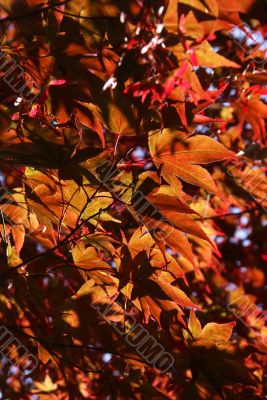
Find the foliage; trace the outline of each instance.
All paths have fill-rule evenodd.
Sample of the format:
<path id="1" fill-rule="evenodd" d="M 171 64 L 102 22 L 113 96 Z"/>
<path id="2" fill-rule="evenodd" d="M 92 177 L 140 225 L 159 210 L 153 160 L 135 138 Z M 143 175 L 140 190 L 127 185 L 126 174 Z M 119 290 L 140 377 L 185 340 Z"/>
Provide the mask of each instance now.
<path id="1" fill-rule="evenodd" d="M 1 256 L 0 320 L 39 360 L 38 368 L 28 377 L 2 361 L 1 394 L 3 399 L 186 399 L 264 399 L 267 394 L 267 329 L 265 324 L 267 243 L 266 239 L 266 160 L 267 76 L 265 68 L 265 47 L 257 45 L 257 39 L 266 37 L 265 0 L 128 0 L 71 0 L 67 1 L 3 0 L 0 6 L 1 57 L 0 62 L 0 163 L 2 187 L 0 206 Z M 152 363 L 133 344 L 133 320 L 143 327 L 151 342 L 159 344 L 174 362 L 167 371 Z"/>

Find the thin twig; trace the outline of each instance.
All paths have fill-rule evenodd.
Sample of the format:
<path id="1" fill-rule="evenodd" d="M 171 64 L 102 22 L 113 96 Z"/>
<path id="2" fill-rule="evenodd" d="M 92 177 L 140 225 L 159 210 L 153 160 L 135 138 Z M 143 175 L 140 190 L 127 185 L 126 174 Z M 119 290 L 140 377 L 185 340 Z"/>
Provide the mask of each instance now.
<path id="1" fill-rule="evenodd" d="M 257 206 L 255 207 L 241 211 L 236 213 L 232 212 L 230 214 L 230 212 L 225 214 L 212 216 L 208 217 L 206 217 L 195 219 L 198 220 L 209 220 L 225 218 L 233 216 L 235 216 L 237 217 L 247 213 L 250 213 L 254 211 L 259 210 L 263 207 L 260 206 Z"/>
<path id="2" fill-rule="evenodd" d="M 15 21 L 29 17 L 33 16 L 48 10 L 51 9 L 55 8 L 54 7 L 66 4 L 66 3 L 71 0 L 66 0 L 53 4 L 49 4 L 28 12 L 28 13 L 18 15 L 14 16 L 8 16 L 4 18 L 0 19 L 0 24 L 3 23 Z"/>
<path id="3" fill-rule="evenodd" d="M 119 20 L 119 16 L 84 16 L 78 15 L 55 8 L 53 10 L 64 15 L 80 19 L 89 20 Z"/>

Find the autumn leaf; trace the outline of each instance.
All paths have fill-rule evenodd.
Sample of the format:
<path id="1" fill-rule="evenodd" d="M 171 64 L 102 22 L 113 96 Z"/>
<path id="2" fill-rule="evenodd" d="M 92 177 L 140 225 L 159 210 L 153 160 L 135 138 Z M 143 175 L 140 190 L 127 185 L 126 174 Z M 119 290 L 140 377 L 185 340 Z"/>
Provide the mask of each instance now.
<path id="1" fill-rule="evenodd" d="M 107 99 L 107 108 L 104 110 L 102 110 L 97 106 L 91 103 L 82 103 L 82 105 L 88 108 L 95 116 L 101 120 L 106 129 L 108 129 L 118 135 L 125 136 L 129 136 L 136 135 L 136 131 L 137 127 L 136 122 L 136 110 L 132 107 L 130 105 L 127 99 L 121 96 L 117 95 L 111 99 Z"/>
<path id="2" fill-rule="evenodd" d="M 44 381 L 42 382 L 36 382 L 36 386 L 41 392 L 45 392 L 48 393 L 53 392 L 56 390 L 57 390 L 58 385 L 52 381 L 51 377 L 48 375 L 46 375 Z"/>
<path id="3" fill-rule="evenodd" d="M 267 332 L 266 323 L 267 198 L 266 95 L 266 6 L 262 0 L 127 0 L 59 0 L 55 2 L 39 0 L 2 0 L 0 8 L 0 271 L 0 311 L 1 351 L 0 398 L 13 400 L 22 399 L 58 400 L 77 399 L 259 400 L 266 397 Z"/>
<path id="4" fill-rule="evenodd" d="M 241 66 L 236 63 L 232 61 L 227 59 L 218 53 L 216 53 L 214 49 L 212 47 L 207 41 L 203 41 L 202 43 L 195 48 L 195 54 L 197 59 L 198 65 L 205 67 L 216 68 L 223 67 L 238 68 Z"/>
<path id="5" fill-rule="evenodd" d="M 129 253 L 128 246 L 129 245 L 122 247 L 122 256 L 117 260 L 119 269 L 121 276 L 120 284 L 122 292 L 133 301 L 133 303 L 143 311 L 146 322 L 149 320 L 150 314 L 161 326 L 162 320 L 162 315 L 166 312 L 176 311 L 177 317 L 180 323 L 184 324 L 182 307 L 195 307 L 193 303 L 183 291 L 177 287 L 169 284 L 176 279 L 169 272 L 169 282 L 165 282 L 167 271 L 163 272 L 162 278 L 159 271 L 154 271 L 154 267 L 150 264 L 145 252 L 141 252 L 133 259 Z M 125 264 L 127 261 L 127 270 Z M 129 246 L 132 246 L 130 241 Z"/>
<path id="6" fill-rule="evenodd" d="M 74 247 L 72 251 L 72 255 L 75 265 L 83 269 L 93 278 L 97 281 L 109 283 L 113 283 L 115 281 L 112 277 L 112 269 L 110 265 L 104 261 L 100 259 L 99 255 L 94 247 L 89 247 L 85 248 L 83 244 L 81 243 Z"/>
<path id="7" fill-rule="evenodd" d="M 219 344 L 228 341 L 232 334 L 233 327 L 235 326 L 235 322 L 230 322 L 232 323 L 220 324 L 214 323 L 210 323 L 206 324 L 202 330 L 201 334 L 199 337 L 199 339 L 204 345 L 209 344 Z"/>
<path id="8" fill-rule="evenodd" d="M 166 11 L 164 15 L 163 21 L 166 28 L 169 32 L 176 33 L 177 35 L 178 31 L 178 0 L 169 0 L 168 5 Z"/>
<path id="9" fill-rule="evenodd" d="M 180 190 L 181 187 L 177 177 L 193 185 L 199 186 L 213 193 L 217 193 L 217 189 L 211 176 L 206 169 L 202 168 L 197 164 L 207 164 L 231 158 L 232 154 L 221 144 L 210 138 L 205 136 L 197 135 L 185 140 L 180 140 L 177 134 L 169 130 L 153 131 L 149 133 L 149 144 L 152 157 L 155 164 L 159 169 L 161 174 L 170 185 Z"/>
<path id="10" fill-rule="evenodd" d="M 215 16 L 217 16 L 218 12 L 218 7 L 216 1 L 213 0 L 211 1 L 210 2 L 205 0 L 206 1 L 194 0 L 193 1 L 187 0 L 180 0 L 180 3 L 188 5 L 194 8 L 207 14 L 209 12 Z"/>
<path id="11" fill-rule="evenodd" d="M 265 142 L 266 138 L 265 118 L 267 118 L 267 108 L 266 104 L 261 101 L 257 96 L 251 96 L 248 92 L 247 96 L 249 97 L 242 96 L 241 101 L 238 101 L 234 106 L 238 116 L 241 126 L 245 121 L 252 126 L 256 140 L 260 140 Z"/>
<path id="12" fill-rule="evenodd" d="M 197 339 L 201 336 L 202 330 L 202 328 L 200 322 L 196 316 L 193 310 L 192 312 L 191 310 L 190 315 L 190 316 L 188 324 L 188 328 L 190 332 L 191 333 L 193 338 Z"/>

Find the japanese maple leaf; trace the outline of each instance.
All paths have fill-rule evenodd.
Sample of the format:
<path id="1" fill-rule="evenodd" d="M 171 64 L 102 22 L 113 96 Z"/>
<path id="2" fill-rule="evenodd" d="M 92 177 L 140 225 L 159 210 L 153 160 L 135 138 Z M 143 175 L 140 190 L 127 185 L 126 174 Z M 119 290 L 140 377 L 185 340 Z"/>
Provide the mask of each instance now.
<path id="1" fill-rule="evenodd" d="M 186 182 L 203 188 L 212 193 L 218 193 L 217 188 L 209 172 L 197 164 L 207 164 L 227 159 L 233 157 L 233 153 L 226 149 L 224 146 L 213 139 L 203 135 L 197 135 L 184 140 L 183 134 L 167 129 L 156 131 L 151 131 L 149 137 L 149 144 L 151 156 L 154 163 L 160 170 L 162 176 L 170 185 L 181 190 L 181 184 L 178 178 Z"/>

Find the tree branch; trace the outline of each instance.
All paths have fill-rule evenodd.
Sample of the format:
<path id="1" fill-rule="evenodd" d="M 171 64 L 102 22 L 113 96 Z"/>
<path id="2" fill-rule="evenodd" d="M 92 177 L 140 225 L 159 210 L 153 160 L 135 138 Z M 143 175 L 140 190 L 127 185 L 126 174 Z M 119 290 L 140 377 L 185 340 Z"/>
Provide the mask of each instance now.
<path id="1" fill-rule="evenodd" d="M 84 16 L 78 15 L 68 12 L 54 8 L 54 12 L 55 11 L 64 15 L 68 16 L 85 20 L 119 20 L 119 17 L 117 16 Z"/>
<path id="2" fill-rule="evenodd" d="M 29 17 L 33 16 L 58 6 L 66 4 L 66 3 L 71 0 L 64 0 L 54 4 L 49 4 L 28 12 L 28 13 L 23 14 L 14 16 L 8 16 L 4 18 L 0 19 L 0 24 L 2 23 L 15 21 Z"/>
<path id="3" fill-rule="evenodd" d="M 69 2 L 71 0 L 65 0 L 54 4 L 49 4 L 40 8 L 38 8 L 27 13 L 19 15 L 13 16 L 8 16 L 4 18 L 0 19 L 0 24 L 3 23 L 15 21 L 22 19 L 24 19 L 41 13 L 50 9 L 52 9 L 56 12 L 60 13 L 64 15 L 76 18 L 87 20 L 119 20 L 119 16 L 84 16 L 76 15 L 72 13 L 61 10 L 55 7 L 58 6 L 63 5 Z"/>
<path id="4" fill-rule="evenodd" d="M 230 212 L 225 214 L 212 216 L 208 217 L 199 218 L 196 220 L 211 220 L 225 218 L 233 216 L 237 216 L 237 217 L 247 213 L 251 213 L 254 211 L 259 210 L 263 207 L 259 205 L 258 206 L 248 209 L 235 213 L 234 212 Z"/>

